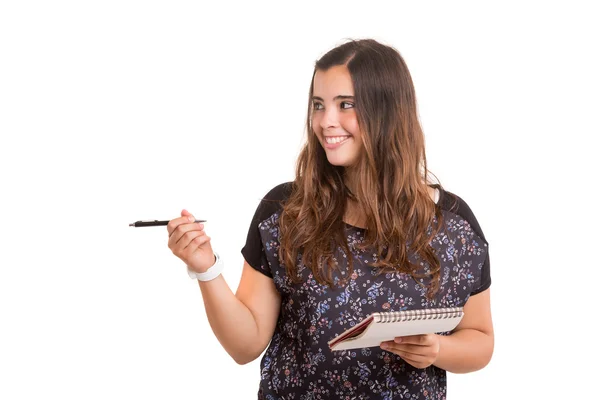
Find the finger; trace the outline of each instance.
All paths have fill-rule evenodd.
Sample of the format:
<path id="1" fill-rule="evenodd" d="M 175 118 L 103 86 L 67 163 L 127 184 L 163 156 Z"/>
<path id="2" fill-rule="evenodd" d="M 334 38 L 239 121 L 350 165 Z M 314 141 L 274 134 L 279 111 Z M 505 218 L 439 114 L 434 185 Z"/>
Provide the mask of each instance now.
<path id="1" fill-rule="evenodd" d="M 403 345 L 397 344 L 392 341 L 388 341 L 386 342 L 382 342 L 380 346 L 383 350 L 389 351 L 394 353 L 399 352 L 409 353 L 417 355 L 422 355 L 423 353 L 422 349 L 423 349 L 421 346 L 415 346 L 415 348 L 411 348 L 411 349 L 406 348 L 406 345 Z M 418 349 L 421 349 L 421 351 L 418 351 Z M 416 348 L 417 350 L 414 349 Z"/>
<path id="2" fill-rule="evenodd" d="M 169 247 L 173 250 L 177 248 L 183 249 L 188 246 L 191 241 L 201 232 L 204 232 L 204 225 L 201 223 L 191 223 L 189 222 L 178 225 L 169 237 Z"/>
<path id="3" fill-rule="evenodd" d="M 180 225 L 193 223 L 195 220 L 194 216 L 188 213 L 190 215 L 184 216 L 183 216 L 170 220 L 168 224 L 167 225 L 167 230 L 170 237 L 173 233 Z M 183 215 L 183 210 L 182 213 Z"/>
<path id="4" fill-rule="evenodd" d="M 207 236 L 205 230 L 199 231 L 190 231 L 186 233 L 180 241 L 182 251 L 186 251 L 186 249 L 191 248 L 194 250 L 203 243 L 203 238 Z"/>
<path id="5" fill-rule="evenodd" d="M 405 360 L 406 361 L 411 363 L 423 363 L 428 361 L 428 357 L 427 357 L 423 355 L 415 354 L 395 349 L 393 353 L 399 356 Z"/>
<path id="6" fill-rule="evenodd" d="M 205 231 L 201 228 L 184 226 L 180 228 L 182 234 L 178 233 L 179 228 L 172 236 L 169 241 L 170 247 L 177 250 L 182 251 L 186 248 L 192 243 L 194 239 L 201 235 L 205 235 Z"/>
<path id="7" fill-rule="evenodd" d="M 190 259 L 193 255 L 196 252 L 202 248 L 205 244 L 210 242 L 210 237 L 206 235 L 202 235 L 194 239 L 186 248 L 182 256 L 186 259 Z"/>
<path id="8" fill-rule="evenodd" d="M 200 246 L 204 245 L 207 241 L 207 236 L 204 231 L 201 232 L 197 231 L 193 231 L 186 234 L 187 237 L 179 241 L 179 243 L 172 249 L 173 253 L 187 263 L 192 257 L 194 253 L 198 250 Z"/>
<path id="9" fill-rule="evenodd" d="M 421 369 L 431 365 L 432 364 L 430 360 L 425 357 L 409 354 L 402 354 L 402 352 L 397 352 L 399 353 L 394 353 L 396 354 L 402 358 L 405 362 L 413 366 L 414 367 Z"/>
<path id="10" fill-rule="evenodd" d="M 387 351 L 397 355 L 410 364 L 418 368 L 423 368 L 423 367 L 431 364 L 431 357 L 422 354 L 418 354 L 412 353 L 401 348 L 397 345 L 393 345 L 393 344 L 386 346 L 382 344 L 381 348 Z"/>
<path id="11" fill-rule="evenodd" d="M 397 344 L 392 346 L 396 350 L 411 354 L 426 356 L 430 355 L 434 352 L 430 347 L 426 346 L 419 345 L 405 344 Z"/>
<path id="12" fill-rule="evenodd" d="M 395 338 L 393 342 L 397 343 L 409 344 L 425 346 L 429 345 L 433 343 L 433 339 L 432 335 L 428 334 L 424 334 L 420 335 L 415 335 L 399 337 Z"/>

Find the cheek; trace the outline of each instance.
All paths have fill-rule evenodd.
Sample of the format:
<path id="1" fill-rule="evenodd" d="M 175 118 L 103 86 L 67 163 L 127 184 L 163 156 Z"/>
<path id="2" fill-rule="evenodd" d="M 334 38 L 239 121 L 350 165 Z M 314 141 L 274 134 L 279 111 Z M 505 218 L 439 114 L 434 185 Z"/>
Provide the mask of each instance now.
<path id="1" fill-rule="evenodd" d="M 357 136 L 359 131 L 357 119 L 355 114 L 348 114 L 343 117 L 340 122 L 345 131 L 353 135 Z"/>
<path id="2" fill-rule="evenodd" d="M 320 118 L 317 116 L 313 116 L 311 120 L 311 123 L 313 131 L 317 134 L 320 134 L 322 129 L 320 125 Z"/>

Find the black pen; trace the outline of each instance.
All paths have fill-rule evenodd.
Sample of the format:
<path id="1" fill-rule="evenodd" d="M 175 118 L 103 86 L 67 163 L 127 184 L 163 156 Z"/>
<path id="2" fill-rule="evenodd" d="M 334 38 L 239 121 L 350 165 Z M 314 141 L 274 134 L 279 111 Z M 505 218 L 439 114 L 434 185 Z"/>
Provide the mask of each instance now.
<path id="1" fill-rule="evenodd" d="M 129 226 L 135 227 L 139 227 L 160 226 L 165 226 L 171 221 L 162 221 L 155 220 L 151 221 L 139 221 L 129 224 Z M 206 220 L 195 220 L 194 222 L 198 223 L 201 222 L 206 222 Z"/>

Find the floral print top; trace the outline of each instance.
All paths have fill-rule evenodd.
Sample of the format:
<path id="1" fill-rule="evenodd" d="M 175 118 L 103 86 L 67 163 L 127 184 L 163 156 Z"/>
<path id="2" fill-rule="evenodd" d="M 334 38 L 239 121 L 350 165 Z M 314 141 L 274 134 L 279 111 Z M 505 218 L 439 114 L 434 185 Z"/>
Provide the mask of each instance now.
<path id="1" fill-rule="evenodd" d="M 433 238 L 432 245 L 438 252 L 441 264 L 440 287 L 436 297 L 430 300 L 426 297 L 426 289 L 409 275 L 398 273 L 376 274 L 376 270 L 366 265 L 374 261 L 374 252 L 356 249 L 354 245 L 364 240 L 365 229 L 345 224 L 347 241 L 353 257 L 354 272 L 345 286 L 332 289 L 317 282 L 308 268 L 300 266 L 302 283 L 294 284 L 287 278 L 285 268 L 278 260 L 279 236 L 278 221 L 282 204 L 290 194 L 291 186 L 289 182 L 274 187 L 260 203 L 254 215 L 242 253 L 246 261 L 259 272 L 273 279 L 282 301 L 279 318 L 271 341 L 260 363 L 260 385 L 257 398 L 270 400 L 281 399 L 446 399 L 446 371 L 434 366 L 418 369 L 403 361 L 399 356 L 376 347 L 336 351 L 330 351 L 327 342 L 373 312 L 440 307 L 463 307 L 469 297 L 487 289 L 491 283 L 489 267 L 488 245 L 477 221 L 468 205 L 459 197 L 445 190 L 439 185 L 434 185 L 440 195 L 437 204 L 441 209 L 445 223 L 444 228 Z M 339 246 L 336 258 L 343 272 L 346 263 L 346 256 Z"/>

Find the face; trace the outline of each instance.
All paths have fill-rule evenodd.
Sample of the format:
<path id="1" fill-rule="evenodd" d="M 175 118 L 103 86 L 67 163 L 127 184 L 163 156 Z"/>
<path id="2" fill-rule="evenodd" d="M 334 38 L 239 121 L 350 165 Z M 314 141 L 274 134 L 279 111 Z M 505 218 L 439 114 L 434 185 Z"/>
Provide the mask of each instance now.
<path id="1" fill-rule="evenodd" d="M 314 77 L 313 94 L 312 127 L 327 156 L 328 161 L 333 165 L 347 167 L 355 165 L 363 148 L 354 105 L 354 92 L 350 74 L 344 65 L 331 67 L 327 71 L 317 70 Z"/>

